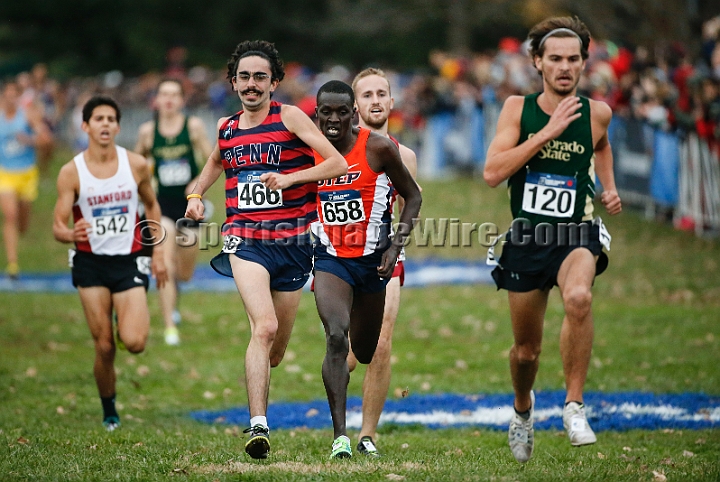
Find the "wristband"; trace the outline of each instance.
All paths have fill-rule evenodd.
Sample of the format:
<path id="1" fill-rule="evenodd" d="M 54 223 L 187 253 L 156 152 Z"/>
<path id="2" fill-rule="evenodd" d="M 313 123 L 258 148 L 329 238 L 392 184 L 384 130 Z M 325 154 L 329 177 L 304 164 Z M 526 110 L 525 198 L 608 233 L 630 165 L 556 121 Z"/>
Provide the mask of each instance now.
<path id="1" fill-rule="evenodd" d="M 193 198 L 202 200 L 202 195 L 196 193 L 192 193 L 188 195 L 187 194 L 186 198 L 188 201 Z"/>

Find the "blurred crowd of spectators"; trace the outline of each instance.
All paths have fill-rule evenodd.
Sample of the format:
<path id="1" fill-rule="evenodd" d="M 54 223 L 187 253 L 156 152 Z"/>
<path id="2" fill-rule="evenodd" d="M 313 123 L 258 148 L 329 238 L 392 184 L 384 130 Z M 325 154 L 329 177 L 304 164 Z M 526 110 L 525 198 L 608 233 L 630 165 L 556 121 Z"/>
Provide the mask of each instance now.
<path id="1" fill-rule="evenodd" d="M 396 106 L 390 120 L 390 131 L 405 143 L 419 152 L 422 173 L 431 175 L 445 170 L 476 171 L 483 165 L 487 140 L 491 137 L 499 107 L 509 95 L 530 93 L 541 89 L 540 79 L 526 54 L 527 45 L 516 38 L 502 38 L 496 50 L 458 55 L 438 50 L 430 52 L 428 65 L 415 71 L 401 72 L 383 66 L 391 79 Z M 628 48 L 608 40 L 594 39 L 584 75 L 579 86 L 580 94 L 607 102 L 617 117 L 642 120 L 656 128 L 668 131 L 695 131 L 720 151 L 720 15 L 703 23 L 701 51 L 689 51 L 684 45 L 659 41 L 657 45 Z M 116 70 L 88 78 L 75 78 L 62 82 L 54 80 L 43 63 L 16 77 L 23 89 L 23 101 L 42 104 L 47 121 L 59 137 L 76 149 L 83 147 L 80 108 L 93 93 L 103 92 L 116 97 L 122 109 L 150 109 L 155 88 L 161 78 L 168 76 L 181 79 L 185 87 L 188 111 L 207 110 L 215 118 L 240 110 L 240 105 L 227 80 L 225 67 L 186 66 L 186 48 L 176 47 L 168 51 L 165 70 L 131 78 Z M 314 95 L 321 84 L 330 79 L 352 80 L 354 72 L 342 66 L 332 66 L 318 72 L 290 61 L 286 66 L 286 77 L 276 92 L 275 99 L 298 105 L 311 116 L 314 112 Z M 138 127 L 123 123 L 124 130 Z"/>

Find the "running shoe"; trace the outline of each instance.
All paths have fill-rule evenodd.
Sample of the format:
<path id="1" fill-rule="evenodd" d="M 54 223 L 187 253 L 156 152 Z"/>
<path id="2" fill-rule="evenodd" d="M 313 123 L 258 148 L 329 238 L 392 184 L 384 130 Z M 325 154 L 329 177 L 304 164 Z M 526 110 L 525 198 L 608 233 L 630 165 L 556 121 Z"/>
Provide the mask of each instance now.
<path id="1" fill-rule="evenodd" d="M 370 457 L 380 457 L 381 455 L 377 449 L 372 438 L 369 436 L 363 436 L 360 440 L 357 446 L 357 451 L 361 454 Z"/>
<path id="2" fill-rule="evenodd" d="M 174 325 L 165 329 L 164 335 L 165 343 L 168 345 L 175 346 L 180 344 L 179 331 Z"/>
<path id="3" fill-rule="evenodd" d="M 535 399 L 534 392 L 530 391 L 531 401 L 530 414 L 527 420 L 524 419 L 514 411 L 510 424 L 508 434 L 509 444 L 512 454 L 519 463 L 525 463 L 530 459 L 533 451 L 534 443 L 534 435 L 533 420 Z"/>
<path id="4" fill-rule="evenodd" d="M 267 459 L 270 450 L 269 433 L 269 428 L 258 424 L 243 431 L 243 433 L 250 433 L 250 438 L 245 445 L 245 450 L 248 455 L 255 459 Z"/>
<path id="5" fill-rule="evenodd" d="M 335 439 L 333 443 L 332 448 L 331 459 L 351 458 L 352 456 L 351 444 L 350 440 L 347 436 L 343 435 Z"/>
<path id="6" fill-rule="evenodd" d="M 580 446 L 594 444 L 597 440 L 595 435 L 588 422 L 586 417 L 584 404 L 580 404 L 576 402 L 570 402 L 563 408 L 563 424 L 572 446 Z"/>
<path id="7" fill-rule="evenodd" d="M 6 268 L 6 273 L 10 280 L 15 281 L 19 279 L 19 272 L 20 272 L 18 263 L 12 262 L 14 263 L 8 263 L 7 267 Z"/>
<path id="8" fill-rule="evenodd" d="M 120 427 L 120 422 L 119 417 L 115 416 L 109 416 L 111 417 L 106 417 L 103 421 L 103 425 L 108 432 L 111 432 L 115 430 Z"/>

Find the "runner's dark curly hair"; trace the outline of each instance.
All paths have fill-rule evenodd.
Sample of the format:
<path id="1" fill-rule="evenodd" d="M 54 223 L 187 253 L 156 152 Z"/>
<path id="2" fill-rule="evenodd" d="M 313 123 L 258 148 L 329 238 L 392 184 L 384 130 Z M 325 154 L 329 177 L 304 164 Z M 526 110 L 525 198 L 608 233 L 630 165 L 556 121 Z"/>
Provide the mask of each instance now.
<path id="1" fill-rule="evenodd" d="M 227 78 L 231 84 L 237 72 L 237 68 L 239 61 L 243 58 L 251 56 L 258 56 L 264 58 L 269 62 L 271 70 L 271 79 L 279 81 L 283 80 L 285 73 L 283 63 L 273 43 L 261 40 L 254 40 L 252 41 L 244 41 L 239 43 L 227 63 L 228 72 Z"/>

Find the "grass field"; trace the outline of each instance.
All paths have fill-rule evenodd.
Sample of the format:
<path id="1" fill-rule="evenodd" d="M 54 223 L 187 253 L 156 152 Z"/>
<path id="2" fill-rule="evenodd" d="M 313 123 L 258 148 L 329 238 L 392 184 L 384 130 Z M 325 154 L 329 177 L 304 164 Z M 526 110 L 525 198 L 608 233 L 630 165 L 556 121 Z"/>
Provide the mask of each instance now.
<path id="1" fill-rule="evenodd" d="M 146 352 L 135 357 L 120 351 L 116 360 L 121 429 L 108 435 L 100 426 L 101 410 L 92 374 L 93 349 L 77 294 L 0 293 L 0 448 L 0 480 L 157 480 L 178 477 L 182 480 L 361 480 L 528 480 L 668 480 L 673 481 L 720 480 L 720 429 L 599 432 L 597 445 L 572 449 L 562 431 L 537 431 L 534 457 L 523 467 L 511 458 L 506 432 L 475 428 L 432 430 L 419 426 L 381 426 L 378 444 L 386 456 L 379 460 L 329 461 L 331 430 L 272 430 L 272 457 L 263 463 L 250 460 L 243 452 L 243 427 L 200 424 L 187 415 L 192 410 L 215 410 L 247 404 L 241 375 L 249 328 L 238 294 L 184 293 L 181 299 L 183 345 L 179 347 L 164 346 L 156 294 L 149 295 L 153 322 Z M 595 281 L 596 338 L 587 388 L 593 391 L 702 392 L 720 396 L 720 244 L 644 220 L 629 211 L 616 218 L 603 217 L 613 236 L 610 269 Z M 424 393 L 510 393 L 507 353 L 512 342 L 505 294 L 485 285 L 405 289 L 395 334 L 393 375 L 390 397 L 407 388 L 411 396 Z M 320 371 L 324 350 L 324 337 L 311 294 L 304 295 L 286 360 L 273 372 L 270 401 L 302 401 L 325 398 Z M 480 180 L 423 182 L 423 217 L 453 217 L 465 222 L 495 222 L 505 227 L 510 219 L 505 192 L 489 189 Z M 48 178 L 36 206 L 34 223 L 19 256 L 24 271 L 66 271 L 66 247 L 52 241 L 51 226 L 54 186 Z M 551 294 L 537 389 L 563 389 L 558 343 L 562 307 L 557 292 Z M 409 257 L 483 258 L 485 250 L 476 243 L 473 248 L 409 247 Z M 351 376 L 350 395 L 360 395 L 363 368 Z M 216 184 L 210 196 L 220 208 L 222 192 Z M 200 255 L 205 263 L 215 250 Z"/>

